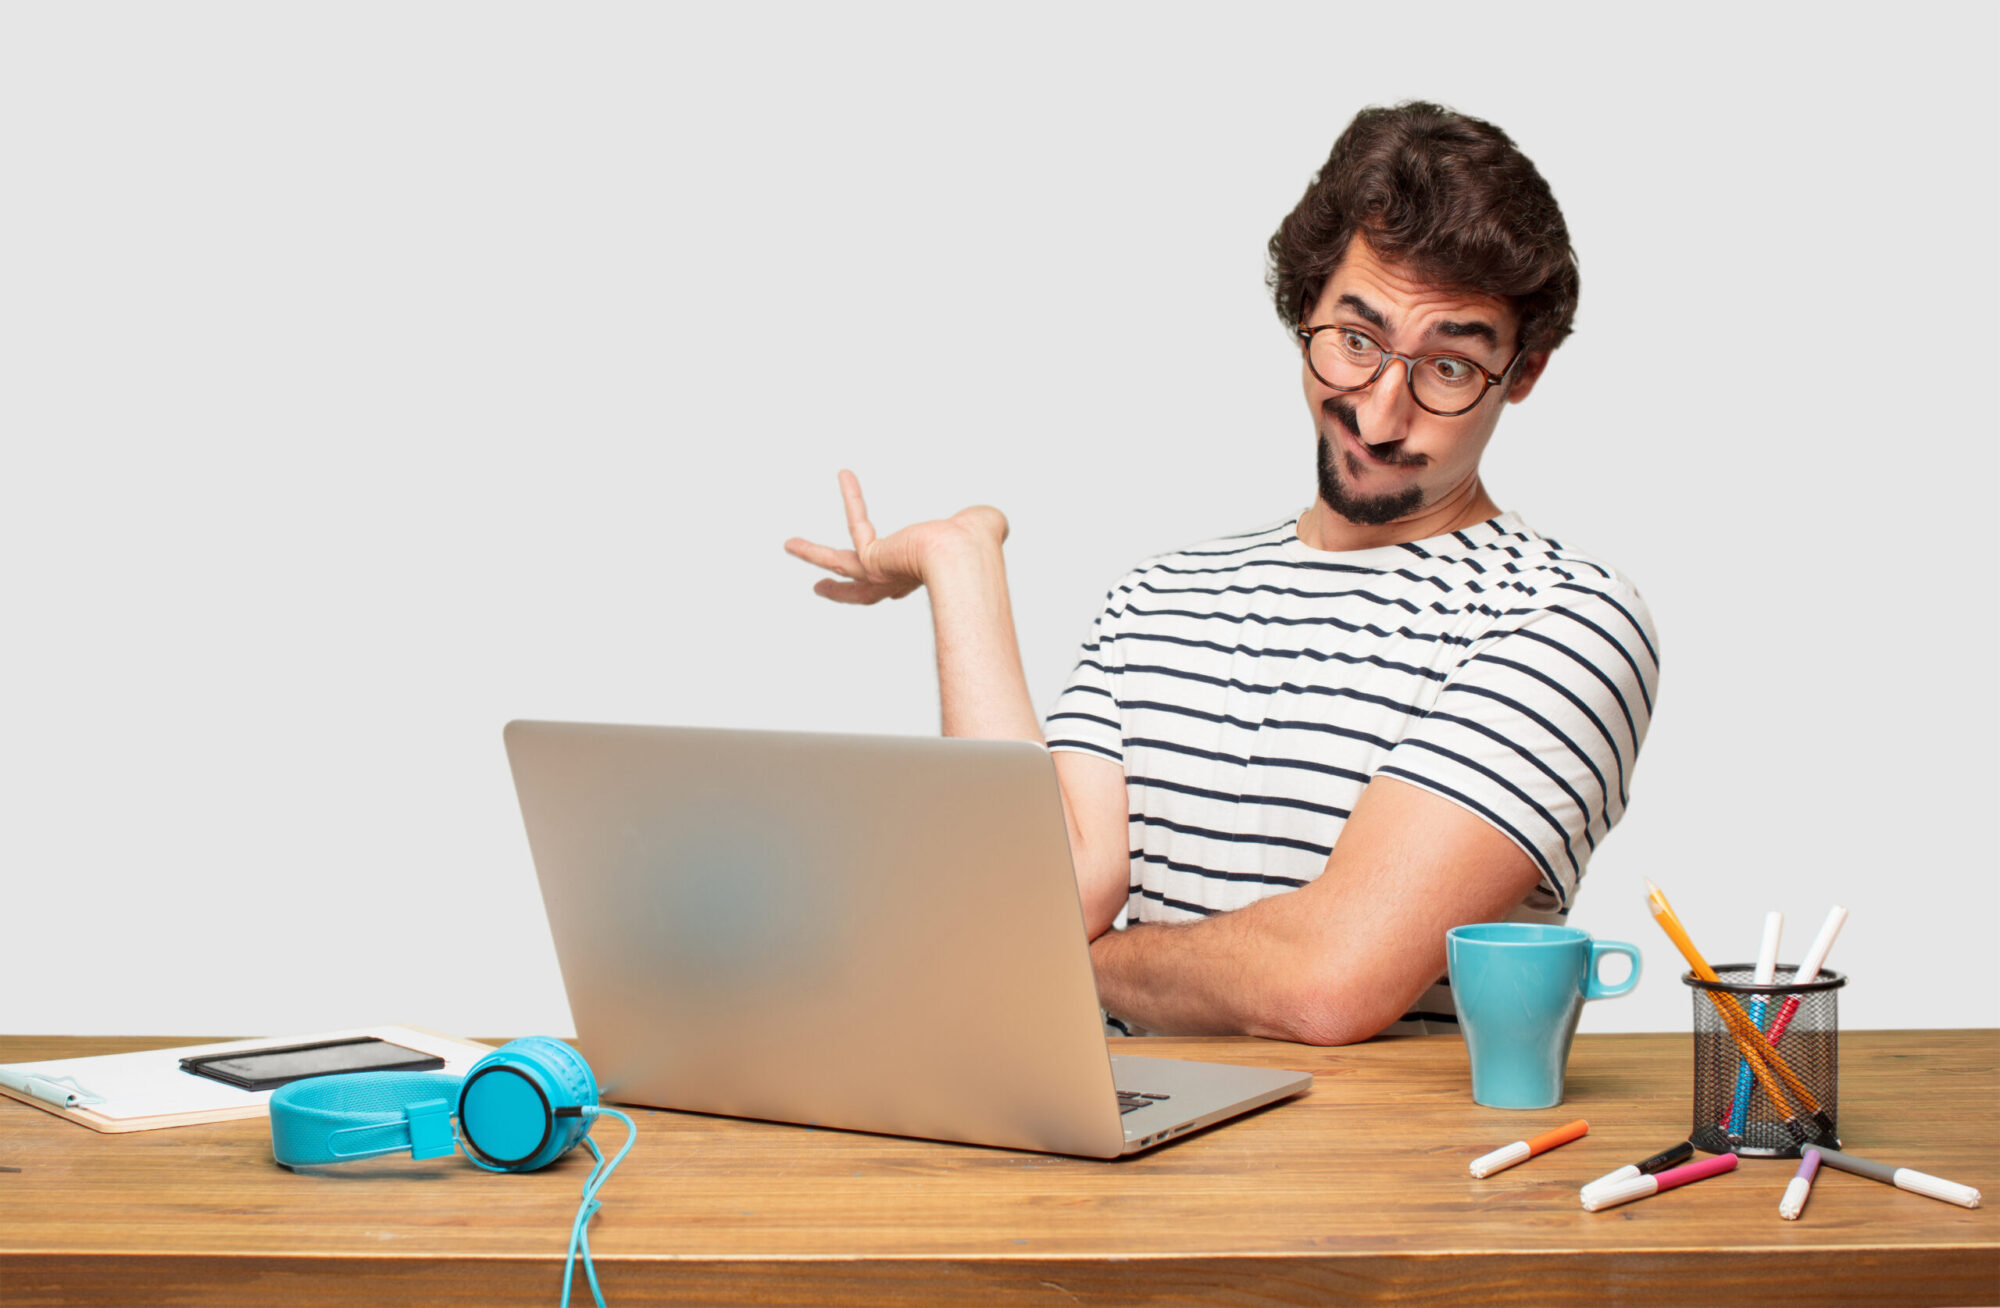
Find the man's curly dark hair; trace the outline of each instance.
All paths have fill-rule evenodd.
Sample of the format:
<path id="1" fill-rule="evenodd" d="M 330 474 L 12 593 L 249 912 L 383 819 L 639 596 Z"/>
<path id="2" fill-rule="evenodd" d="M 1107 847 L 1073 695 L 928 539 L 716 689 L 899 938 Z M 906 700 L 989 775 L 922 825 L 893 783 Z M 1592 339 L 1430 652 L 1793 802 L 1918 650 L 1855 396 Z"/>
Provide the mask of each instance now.
<path id="1" fill-rule="evenodd" d="M 1424 281 L 1442 287 L 1491 295 L 1510 301 L 1519 316 L 1519 346 L 1524 353 L 1554 349 L 1569 335 L 1578 300 L 1579 273 L 1564 219 L 1546 181 L 1503 131 L 1493 125 L 1435 104 L 1414 101 L 1362 110 L 1337 140 L 1327 161 L 1269 242 L 1267 279 L 1279 317 L 1288 329 L 1304 323 L 1358 231 L 1381 260 L 1407 267 Z"/>

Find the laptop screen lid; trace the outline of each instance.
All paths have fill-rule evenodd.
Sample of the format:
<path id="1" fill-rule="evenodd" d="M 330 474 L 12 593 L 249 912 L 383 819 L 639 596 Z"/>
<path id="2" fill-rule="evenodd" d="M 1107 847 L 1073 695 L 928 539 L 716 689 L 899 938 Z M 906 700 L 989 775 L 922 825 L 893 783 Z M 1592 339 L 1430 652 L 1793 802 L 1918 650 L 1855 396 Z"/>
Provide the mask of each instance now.
<path id="1" fill-rule="evenodd" d="M 1125 1149 L 1052 759 L 1030 742 L 522 722 L 508 724 L 505 739 L 581 1050 L 596 1070 L 607 1099 L 701 1112 L 1100 1157 Z"/>

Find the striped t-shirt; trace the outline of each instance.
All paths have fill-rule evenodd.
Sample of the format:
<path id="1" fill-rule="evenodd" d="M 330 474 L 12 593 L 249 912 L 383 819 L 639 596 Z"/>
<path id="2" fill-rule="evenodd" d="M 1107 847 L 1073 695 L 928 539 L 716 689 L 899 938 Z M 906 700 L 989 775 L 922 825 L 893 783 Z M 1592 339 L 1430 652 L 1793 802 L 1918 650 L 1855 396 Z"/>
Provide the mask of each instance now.
<path id="1" fill-rule="evenodd" d="M 1623 813 L 1658 683 L 1657 639 L 1647 607 L 1630 581 L 1603 563 L 1542 536 L 1508 513 L 1460 531 L 1411 543 L 1341 553 L 1312 549 L 1297 537 L 1296 519 L 1145 561 L 1115 586 L 1044 729 L 1050 750 L 1083 750 L 1122 763 L 1127 782 L 1131 871 L 1128 922 L 1185 922 L 1298 888 L 1319 876 L 1363 787 L 1379 773 L 1419 786 L 1475 812 L 1528 853 L 1542 873 L 1538 885 L 1510 916 L 1517 921 L 1560 922 L 1568 914 L 1592 852 Z M 1390 1032 L 1456 1031 L 1455 1014 L 1442 978 Z"/>

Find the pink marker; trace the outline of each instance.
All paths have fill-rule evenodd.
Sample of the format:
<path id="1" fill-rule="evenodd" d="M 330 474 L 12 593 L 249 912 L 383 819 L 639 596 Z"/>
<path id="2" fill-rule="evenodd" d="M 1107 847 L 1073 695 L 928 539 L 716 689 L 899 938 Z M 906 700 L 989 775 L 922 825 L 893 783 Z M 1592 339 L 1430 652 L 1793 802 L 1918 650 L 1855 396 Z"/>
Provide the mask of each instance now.
<path id="1" fill-rule="evenodd" d="M 1801 985 L 1809 983 L 1816 979 L 1848 915 L 1848 910 L 1837 905 L 1832 908 L 1819 933 L 1794 976 L 1792 983 Z M 1799 996 L 1793 994 L 1784 1001 L 1772 1022 L 1766 1039 L 1774 1047 L 1786 1031 L 1800 1004 Z"/>
<path id="2" fill-rule="evenodd" d="M 1595 1211 L 1640 1199 L 1686 1184 L 1734 1170 L 1739 1162 L 1735 1153 L 1724 1153 L 1714 1157 L 1691 1163 L 1654 1175 L 1642 1175 L 1585 1192 L 1581 1204 L 1588 1211 Z"/>

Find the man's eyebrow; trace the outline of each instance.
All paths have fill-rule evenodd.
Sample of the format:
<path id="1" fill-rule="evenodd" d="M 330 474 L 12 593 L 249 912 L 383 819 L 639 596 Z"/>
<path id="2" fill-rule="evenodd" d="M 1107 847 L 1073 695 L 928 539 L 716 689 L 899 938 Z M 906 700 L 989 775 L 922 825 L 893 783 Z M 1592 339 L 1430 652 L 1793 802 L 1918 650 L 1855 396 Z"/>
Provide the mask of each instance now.
<path id="1" fill-rule="evenodd" d="M 1349 293 L 1341 295 L 1338 303 L 1351 308 L 1358 314 L 1373 325 L 1385 332 L 1389 330 L 1387 321 L 1383 314 L 1356 295 Z"/>
<path id="2" fill-rule="evenodd" d="M 1428 340 L 1436 336 L 1482 339 L 1495 348 L 1499 348 L 1499 334 L 1495 327 L 1483 321 L 1444 321 L 1435 323 L 1425 331 L 1423 339 Z M 1348 308 L 1385 333 L 1391 330 L 1385 315 L 1357 295 L 1346 293 L 1340 296 L 1338 303 Z"/>
<path id="3" fill-rule="evenodd" d="M 1426 339 L 1436 334 L 1451 337 L 1477 337 L 1483 339 L 1497 349 L 1499 344 L 1498 333 L 1494 327 L 1484 322 L 1472 321 L 1444 321 L 1432 325 L 1425 333 Z"/>

